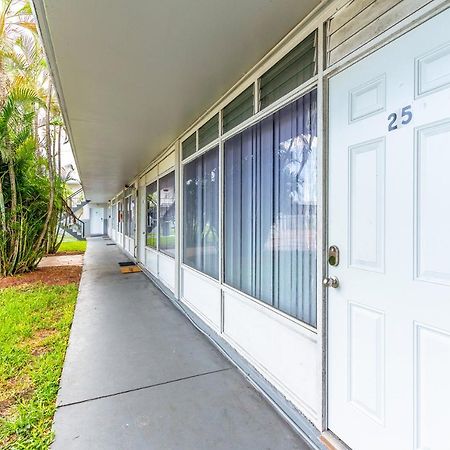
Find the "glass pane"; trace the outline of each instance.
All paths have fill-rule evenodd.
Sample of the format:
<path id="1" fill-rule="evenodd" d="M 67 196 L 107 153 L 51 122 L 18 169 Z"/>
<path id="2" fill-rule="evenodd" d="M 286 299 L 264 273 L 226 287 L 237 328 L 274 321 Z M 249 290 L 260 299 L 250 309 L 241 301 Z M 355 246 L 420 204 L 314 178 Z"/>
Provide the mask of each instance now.
<path id="1" fill-rule="evenodd" d="M 264 108 L 305 82 L 315 74 L 316 64 L 315 32 L 313 32 L 264 74 L 260 80 L 260 100 L 261 108 Z"/>
<path id="2" fill-rule="evenodd" d="M 196 149 L 196 134 L 195 132 L 189 136 L 186 140 L 182 142 L 182 158 L 183 160 L 195 153 Z"/>
<path id="3" fill-rule="evenodd" d="M 184 166 L 183 192 L 183 233 L 184 263 L 217 279 L 219 263 L 218 259 L 219 239 L 218 235 L 219 229 L 219 168 L 218 146 L 188 164 Z"/>
<path id="4" fill-rule="evenodd" d="M 134 212 L 135 206 L 134 195 L 125 198 L 125 225 L 124 223 L 125 231 L 125 235 L 129 237 L 134 237 L 134 220 L 135 222 Z"/>
<path id="5" fill-rule="evenodd" d="M 317 168 L 316 91 L 314 91 L 225 142 L 225 223 L 225 282 L 311 325 L 316 326 L 316 251 Z"/>
<path id="6" fill-rule="evenodd" d="M 147 213 L 146 222 L 146 246 L 157 249 L 157 226 L 158 222 L 157 215 L 158 195 L 157 188 L 157 182 L 155 181 L 146 187 L 146 209 Z"/>
<path id="7" fill-rule="evenodd" d="M 254 99 L 253 90 L 255 86 L 251 85 L 238 96 L 223 109 L 223 131 L 226 132 L 230 130 L 239 124 L 247 119 L 252 116 L 254 107 L 253 105 Z"/>
<path id="8" fill-rule="evenodd" d="M 119 201 L 118 204 L 118 232 L 121 233 L 123 232 L 123 206 L 122 201 Z"/>
<path id="9" fill-rule="evenodd" d="M 210 143 L 214 140 L 218 138 L 219 132 L 219 117 L 217 113 L 216 115 L 203 125 L 199 130 L 199 149 Z"/>
<path id="10" fill-rule="evenodd" d="M 117 204 L 113 204 L 112 207 L 112 228 L 113 230 L 117 230 Z"/>
<path id="11" fill-rule="evenodd" d="M 159 211 L 160 218 L 159 233 L 159 250 L 171 256 L 175 257 L 175 177 L 175 173 L 172 172 L 159 180 L 159 200 L 160 204 Z"/>

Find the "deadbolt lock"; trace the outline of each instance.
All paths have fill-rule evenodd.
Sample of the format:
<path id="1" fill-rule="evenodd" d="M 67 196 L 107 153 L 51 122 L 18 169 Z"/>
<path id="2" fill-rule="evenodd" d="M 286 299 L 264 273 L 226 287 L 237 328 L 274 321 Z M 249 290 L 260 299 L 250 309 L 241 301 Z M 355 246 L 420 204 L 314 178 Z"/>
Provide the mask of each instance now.
<path id="1" fill-rule="evenodd" d="M 334 267 L 339 265 L 339 249 L 337 246 L 333 245 L 329 247 L 328 252 L 328 261 L 329 265 L 334 266 Z"/>

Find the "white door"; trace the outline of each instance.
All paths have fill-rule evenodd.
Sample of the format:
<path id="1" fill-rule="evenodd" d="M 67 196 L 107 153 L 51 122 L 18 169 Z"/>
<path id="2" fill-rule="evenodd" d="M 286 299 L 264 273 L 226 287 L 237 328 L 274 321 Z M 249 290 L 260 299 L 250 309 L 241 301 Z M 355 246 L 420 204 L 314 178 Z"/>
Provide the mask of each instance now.
<path id="1" fill-rule="evenodd" d="M 450 11 L 449 9 L 330 79 L 329 180 L 329 244 L 340 248 L 340 260 L 337 266 L 329 265 L 329 275 L 339 280 L 339 287 L 328 289 L 329 334 L 328 377 L 329 428 L 354 450 L 450 450 L 448 430 L 450 422 Z"/>
<path id="2" fill-rule="evenodd" d="M 104 217 L 104 208 L 100 207 L 91 207 L 90 210 L 90 234 L 93 235 L 103 235 L 104 233 L 104 223 L 103 225 Z"/>

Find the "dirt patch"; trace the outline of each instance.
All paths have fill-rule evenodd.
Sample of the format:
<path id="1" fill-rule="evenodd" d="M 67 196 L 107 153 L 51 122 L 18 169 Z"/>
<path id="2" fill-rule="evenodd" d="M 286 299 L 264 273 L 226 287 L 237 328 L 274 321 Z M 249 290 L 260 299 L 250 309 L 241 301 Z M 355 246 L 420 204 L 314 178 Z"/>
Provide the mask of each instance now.
<path id="1" fill-rule="evenodd" d="M 57 330 L 53 329 L 42 329 L 35 332 L 32 337 L 22 342 L 20 346 L 23 347 L 29 347 L 31 350 L 31 354 L 36 357 L 40 356 L 48 352 L 47 344 L 46 339 L 57 333 Z"/>
<path id="2" fill-rule="evenodd" d="M 34 271 L 29 273 L 8 277 L 0 278 L 0 289 L 12 286 L 16 286 L 41 282 L 48 285 L 64 285 L 72 283 L 79 283 L 82 270 L 82 266 L 52 266 L 48 267 L 39 267 Z"/>
<path id="3" fill-rule="evenodd" d="M 21 375 L 10 378 L 0 385 L 0 418 L 6 418 L 12 413 L 18 400 L 25 400 L 31 398 L 34 391 L 32 380 L 28 375 Z"/>
<path id="4" fill-rule="evenodd" d="M 61 251 L 54 255 L 46 255 L 49 256 L 56 256 L 73 255 L 82 255 L 86 252 L 82 251 Z"/>

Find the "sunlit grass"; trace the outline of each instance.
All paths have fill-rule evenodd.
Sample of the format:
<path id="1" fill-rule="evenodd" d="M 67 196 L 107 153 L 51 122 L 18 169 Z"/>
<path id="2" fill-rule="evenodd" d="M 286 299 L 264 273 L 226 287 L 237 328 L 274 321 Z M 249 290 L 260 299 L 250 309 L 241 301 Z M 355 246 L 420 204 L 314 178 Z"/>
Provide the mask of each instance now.
<path id="1" fill-rule="evenodd" d="M 40 284 L 8 288 L 0 290 L 0 449 L 47 449 L 53 438 L 51 429 L 60 377 L 68 340 L 78 288 L 76 284 L 61 286 L 49 286 Z"/>
<path id="2" fill-rule="evenodd" d="M 57 253 L 74 252 L 85 252 L 86 250 L 87 245 L 87 241 L 80 241 L 74 240 L 76 241 L 63 241 L 60 246 Z"/>

